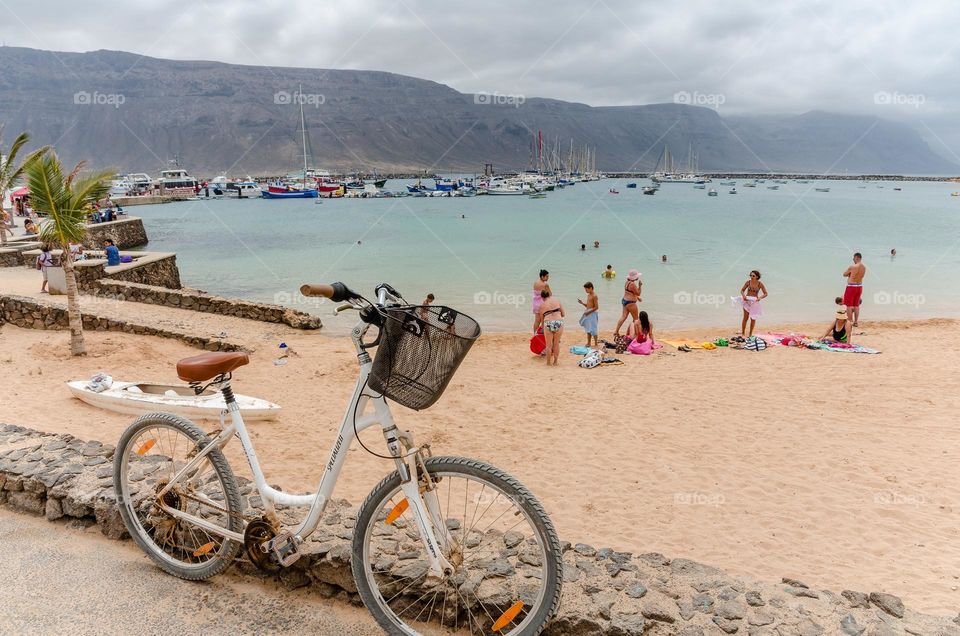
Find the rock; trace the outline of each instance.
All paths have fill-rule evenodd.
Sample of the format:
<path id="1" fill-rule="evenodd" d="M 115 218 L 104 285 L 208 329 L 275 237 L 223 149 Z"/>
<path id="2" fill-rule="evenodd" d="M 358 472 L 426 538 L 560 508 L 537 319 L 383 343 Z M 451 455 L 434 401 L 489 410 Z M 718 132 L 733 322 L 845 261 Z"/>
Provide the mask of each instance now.
<path id="1" fill-rule="evenodd" d="M 756 591 L 748 591 L 745 596 L 745 599 L 748 605 L 756 607 L 760 606 L 764 606 L 766 604 L 762 598 L 761 594 Z"/>
<path id="2" fill-rule="evenodd" d="M 864 608 L 869 607 L 869 595 L 865 593 L 849 590 L 844 590 L 840 593 L 849 603 L 850 607 L 857 608 L 859 607 Z"/>
<path id="3" fill-rule="evenodd" d="M 38 493 L 20 490 L 19 491 L 8 492 L 7 505 L 16 509 L 33 514 L 40 515 L 45 513 L 45 504 L 44 497 Z"/>
<path id="4" fill-rule="evenodd" d="M 805 589 L 810 587 L 802 582 L 798 580 L 786 577 L 781 578 L 781 582 L 795 588 L 803 588 Z"/>
<path id="5" fill-rule="evenodd" d="M 702 613 L 713 613 L 714 609 L 714 601 L 708 594 L 702 593 L 692 598 L 693 606 Z"/>
<path id="6" fill-rule="evenodd" d="M 772 624 L 775 620 L 774 615 L 770 612 L 762 610 L 753 611 L 748 618 L 749 625 L 756 626 L 763 626 Z"/>
<path id="7" fill-rule="evenodd" d="M 614 613 L 611 618 L 611 628 L 620 633 L 630 636 L 642 636 L 645 626 L 645 621 L 642 616 L 635 614 Z"/>
<path id="8" fill-rule="evenodd" d="M 819 594 L 815 591 L 808 588 L 787 587 L 785 590 L 788 594 L 799 597 L 805 597 L 817 599 L 819 598 Z"/>
<path id="9" fill-rule="evenodd" d="M 64 516 L 62 506 L 60 500 L 55 498 L 47 498 L 45 506 L 45 516 L 47 520 L 52 521 L 60 518 Z"/>
<path id="10" fill-rule="evenodd" d="M 515 570 L 508 560 L 503 558 L 495 558 L 485 565 L 485 570 L 489 576 L 498 577 L 505 577 L 515 575 Z"/>
<path id="11" fill-rule="evenodd" d="M 728 634 L 732 634 L 738 632 L 739 626 L 736 621 L 732 621 L 716 616 L 712 617 L 712 622 L 724 632 Z"/>
<path id="12" fill-rule="evenodd" d="M 715 614 L 728 620 L 738 620 L 744 618 L 746 609 L 741 603 L 734 601 L 725 601 L 716 605 Z"/>
<path id="13" fill-rule="evenodd" d="M 575 552 L 583 556 L 592 557 L 596 555 L 596 549 L 591 546 L 581 543 L 576 543 L 573 548 Z"/>
<path id="14" fill-rule="evenodd" d="M 98 524 L 103 534 L 109 538 L 114 539 L 122 539 L 129 536 L 127 532 L 118 508 L 113 502 L 105 501 L 98 501 L 94 508 L 94 513 Z"/>
<path id="15" fill-rule="evenodd" d="M 860 636 L 866 629 L 866 627 L 858 625 L 855 618 L 851 614 L 847 614 L 840 622 L 840 625 L 843 632 L 852 636 Z"/>
<path id="16" fill-rule="evenodd" d="M 900 598 L 890 594 L 878 592 L 871 592 L 869 598 L 870 602 L 877 606 L 889 614 L 898 618 L 903 618 L 904 614 L 904 606 Z"/>
<path id="17" fill-rule="evenodd" d="M 678 636 L 704 636 L 704 632 L 702 628 L 698 626 L 688 626 L 681 630 L 678 634 Z"/>
<path id="18" fill-rule="evenodd" d="M 667 605 L 666 603 L 658 601 L 647 601 L 641 608 L 641 614 L 646 618 L 660 622 L 671 623 L 675 623 L 680 618 L 676 608 L 673 604 Z"/>
<path id="19" fill-rule="evenodd" d="M 525 537 L 522 533 L 514 531 L 509 531 L 503 534 L 503 539 L 504 545 L 508 548 L 513 548 L 522 543 Z"/>
<path id="20" fill-rule="evenodd" d="M 671 570 L 680 575 L 701 576 L 710 576 L 725 575 L 722 571 L 717 568 L 698 563 L 688 559 L 679 558 L 671 560 L 670 565 Z"/>
<path id="21" fill-rule="evenodd" d="M 643 584 L 639 582 L 635 582 L 626 588 L 625 592 L 627 596 L 637 599 L 641 598 L 647 594 L 647 588 Z"/>

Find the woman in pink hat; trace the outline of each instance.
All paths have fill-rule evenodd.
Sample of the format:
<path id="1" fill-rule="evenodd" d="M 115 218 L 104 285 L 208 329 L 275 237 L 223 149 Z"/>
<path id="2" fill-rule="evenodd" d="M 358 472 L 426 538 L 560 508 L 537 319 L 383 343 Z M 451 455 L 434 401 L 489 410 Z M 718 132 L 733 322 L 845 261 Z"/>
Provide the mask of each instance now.
<path id="1" fill-rule="evenodd" d="M 622 315 L 616 327 L 614 335 L 616 337 L 620 335 L 620 329 L 629 316 L 632 322 L 638 321 L 638 308 L 637 304 L 641 301 L 641 293 L 642 283 L 640 280 L 640 274 L 635 268 L 629 271 L 622 300 Z"/>

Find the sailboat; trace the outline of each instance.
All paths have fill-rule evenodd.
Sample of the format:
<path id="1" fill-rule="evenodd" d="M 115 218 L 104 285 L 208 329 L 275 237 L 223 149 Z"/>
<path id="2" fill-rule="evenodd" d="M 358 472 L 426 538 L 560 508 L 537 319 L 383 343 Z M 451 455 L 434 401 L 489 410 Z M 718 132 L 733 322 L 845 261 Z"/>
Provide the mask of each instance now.
<path id="1" fill-rule="evenodd" d="M 303 174 L 302 183 L 300 188 L 295 188 L 285 184 L 280 181 L 270 185 L 267 190 L 261 192 L 262 197 L 268 199 L 314 198 L 319 196 L 318 190 L 314 188 L 307 188 L 306 184 L 308 168 L 307 155 L 306 133 L 303 107 L 302 90 L 302 83 L 298 89 L 297 95 L 300 108 L 300 119 L 302 134 L 303 156 Z"/>
<path id="2" fill-rule="evenodd" d="M 694 152 L 691 144 L 688 151 L 687 166 L 687 172 L 680 172 L 676 170 L 668 146 L 665 145 L 653 173 L 650 178 L 655 183 L 686 183 L 703 184 L 713 181 L 697 173 L 698 165 L 698 157 Z"/>

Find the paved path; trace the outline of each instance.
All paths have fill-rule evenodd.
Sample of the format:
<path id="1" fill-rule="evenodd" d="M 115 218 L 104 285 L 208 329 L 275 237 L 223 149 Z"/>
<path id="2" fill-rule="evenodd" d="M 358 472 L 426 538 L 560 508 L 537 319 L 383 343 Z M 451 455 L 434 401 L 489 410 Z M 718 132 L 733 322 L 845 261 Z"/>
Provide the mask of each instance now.
<path id="1" fill-rule="evenodd" d="M 284 633 L 356 635 L 361 636 L 382 634 L 365 610 L 304 593 L 287 591 L 274 585 L 226 573 L 204 583 L 188 583 L 162 573 L 130 542 L 109 541 L 95 528 L 87 529 L 3 510 L 0 514 L 0 567 L 0 634 L 68 634 L 75 636 L 90 634 L 275 634 Z"/>

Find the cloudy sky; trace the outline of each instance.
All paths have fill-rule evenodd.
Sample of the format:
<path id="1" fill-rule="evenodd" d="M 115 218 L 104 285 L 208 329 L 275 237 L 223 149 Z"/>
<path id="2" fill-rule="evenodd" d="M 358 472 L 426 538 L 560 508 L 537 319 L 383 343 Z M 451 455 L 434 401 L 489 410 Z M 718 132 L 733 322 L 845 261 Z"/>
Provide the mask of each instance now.
<path id="1" fill-rule="evenodd" d="M 556 98 L 598 105 L 637 104 L 680 100 L 715 107 L 722 113 L 800 113 L 811 109 L 874 114 L 911 123 L 940 154 L 960 163 L 960 134 L 954 130 L 960 110 L 960 84 L 958 77 L 960 3 L 955 0 L 885 1 L 688 0 L 682 3 L 606 0 L 460 3 L 425 0 L 343 0 L 337 3 L 302 0 L 229 0 L 86 2 L 0 0 L 0 41 L 7 45 L 69 51 L 113 49 L 172 59 L 205 59 L 248 64 L 384 70 L 434 80 L 464 92 L 485 92 Z"/>

